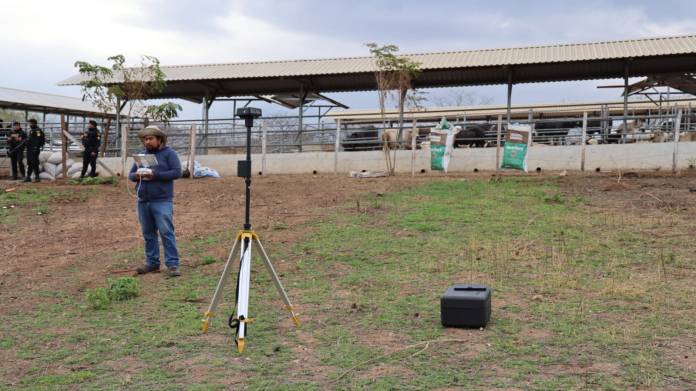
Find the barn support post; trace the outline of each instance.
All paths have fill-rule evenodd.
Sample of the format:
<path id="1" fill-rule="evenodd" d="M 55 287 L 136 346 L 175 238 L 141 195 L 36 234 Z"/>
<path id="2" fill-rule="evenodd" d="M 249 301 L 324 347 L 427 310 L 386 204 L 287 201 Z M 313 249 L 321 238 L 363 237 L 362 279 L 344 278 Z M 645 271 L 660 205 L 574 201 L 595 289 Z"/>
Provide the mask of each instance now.
<path id="1" fill-rule="evenodd" d="M 116 104 L 117 110 L 115 120 L 115 133 L 116 137 L 117 141 L 120 136 L 121 122 L 121 101 L 120 97 L 116 97 Z"/>
<path id="2" fill-rule="evenodd" d="M 626 62 L 624 66 L 624 85 L 623 108 L 623 130 L 621 138 L 621 142 L 623 145 L 626 141 L 626 135 L 628 131 L 627 125 L 628 105 L 628 79 L 629 71 L 628 62 Z"/>
<path id="3" fill-rule="evenodd" d="M 202 116 L 203 134 L 204 132 L 203 139 L 203 149 L 205 154 L 208 154 L 209 140 L 208 138 L 209 134 L 209 110 L 214 100 L 214 98 L 211 99 L 207 93 L 203 98 L 202 103 Z"/>
<path id="4" fill-rule="evenodd" d="M 341 124 L 341 120 L 340 118 L 336 120 L 335 146 L 334 147 L 334 174 L 338 176 L 338 157 L 340 146 L 340 140 Z"/>
<path id="5" fill-rule="evenodd" d="M 68 140 L 64 133 L 67 132 L 67 124 L 65 121 L 64 115 L 61 115 L 61 151 L 62 173 L 63 179 L 67 178 L 67 167 L 66 167 L 68 151 Z"/>
<path id="6" fill-rule="evenodd" d="M 673 151 L 672 174 L 676 174 L 678 170 L 678 147 L 680 135 L 680 131 L 682 116 L 682 111 L 680 108 L 677 113 L 674 131 L 673 143 L 674 147 Z"/>
<path id="7" fill-rule="evenodd" d="M 302 135 L 303 137 L 304 117 L 304 107 L 306 99 L 307 93 L 306 89 L 303 85 L 300 91 L 300 98 L 298 110 L 299 110 L 298 121 L 298 129 L 297 140 L 299 152 L 302 152 L 303 146 L 303 142 Z"/>
<path id="8" fill-rule="evenodd" d="M 121 176 L 125 179 L 127 172 L 127 166 L 126 168 L 128 149 L 128 125 L 124 123 L 121 127 Z"/>
<path id="9" fill-rule="evenodd" d="M 533 121 L 534 120 L 533 113 L 534 115 L 533 109 L 529 109 L 528 112 L 528 124 L 530 127 L 530 135 L 529 133 L 530 141 L 530 145 L 533 145 L 534 141 L 533 138 L 535 133 L 535 127 Z"/>
<path id="10" fill-rule="evenodd" d="M 586 154 L 587 134 L 587 125 L 588 113 L 585 111 L 583 114 L 582 130 L 581 145 L 581 162 L 580 167 L 581 171 L 585 171 Z"/>
<path id="11" fill-rule="evenodd" d="M 506 110 L 507 116 L 507 126 L 509 127 L 511 120 L 511 100 L 513 84 L 513 74 L 512 69 L 509 69 L 508 72 L 507 94 L 507 106 Z"/>
<path id="12" fill-rule="evenodd" d="M 262 163 L 261 172 L 262 174 L 266 174 L 266 169 L 267 147 L 267 127 L 264 126 L 262 121 L 259 121 L 259 127 L 261 131 L 261 143 Z"/>
<path id="13" fill-rule="evenodd" d="M 195 159 L 196 153 L 196 143 L 197 127 L 195 123 L 193 123 L 190 128 L 189 151 L 189 155 L 187 161 L 187 169 L 189 172 L 190 178 L 194 178 Z"/>
<path id="14" fill-rule="evenodd" d="M 496 146 L 496 175 L 500 176 L 500 161 L 501 143 L 502 121 L 502 115 L 500 114 L 499 113 L 497 123 Z"/>
<path id="15" fill-rule="evenodd" d="M 416 149 L 416 141 L 418 134 L 417 120 L 413 118 L 412 122 L 411 141 L 411 171 L 412 177 L 415 177 L 415 171 Z"/>

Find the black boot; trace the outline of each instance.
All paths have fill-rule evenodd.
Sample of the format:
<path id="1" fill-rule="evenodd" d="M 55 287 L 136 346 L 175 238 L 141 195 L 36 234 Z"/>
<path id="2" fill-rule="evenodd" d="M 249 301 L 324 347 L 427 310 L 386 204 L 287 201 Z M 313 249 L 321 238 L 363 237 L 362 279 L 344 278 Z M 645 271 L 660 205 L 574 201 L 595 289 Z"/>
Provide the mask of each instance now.
<path id="1" fill-rule="evenodd" d="M 28 176 L 22 181 L 25 182 L 31 182 L 31 178 Z"/>

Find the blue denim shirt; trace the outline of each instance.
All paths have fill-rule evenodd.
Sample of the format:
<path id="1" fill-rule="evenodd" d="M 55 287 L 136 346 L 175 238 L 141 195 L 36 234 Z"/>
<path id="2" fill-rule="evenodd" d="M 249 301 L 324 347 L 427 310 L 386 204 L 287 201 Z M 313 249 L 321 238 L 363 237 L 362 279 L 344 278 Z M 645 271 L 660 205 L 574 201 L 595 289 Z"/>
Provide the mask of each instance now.
<path id="1" fill-rule="evenodd" d="M 145 202 L 172 201 L 174 196 L 173 191 L 173 181 L 181 177 L 182 173 L 181 164 L 176 152 L 168 146 L 165 146 L 155 152 L 144 150 L 139 153 L 154 154 L 157 160 L 158 164 L 150 168 L 153 170 L 153 178 L 150 180 L 137 181 L 135 174 L 138 167 L 135 163 L 131 169 L 129 175 L 129 179 L 134 182 L 139 182 L 136 185 L 136 190 L 139 202 Z"/>

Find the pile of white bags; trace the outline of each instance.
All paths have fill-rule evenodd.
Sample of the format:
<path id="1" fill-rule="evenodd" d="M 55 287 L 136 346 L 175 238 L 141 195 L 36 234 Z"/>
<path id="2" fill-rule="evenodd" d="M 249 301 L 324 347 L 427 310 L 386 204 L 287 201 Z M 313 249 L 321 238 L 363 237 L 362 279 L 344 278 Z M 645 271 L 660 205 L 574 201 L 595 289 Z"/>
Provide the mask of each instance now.
<path id="1" fill-rule="evenodd" d="M 39 164 L 40 172 L 39 177 L 43 180 L 47 180 L 51 181 L 62 178 L 62 156 L 61 152 L 42 151 L 39 156 L 40 166 Z M 67 159 L 66 163 L 67 171 L 67 178 L 79 178 L 81 174 L 82 164 L 71 159 Z"/>

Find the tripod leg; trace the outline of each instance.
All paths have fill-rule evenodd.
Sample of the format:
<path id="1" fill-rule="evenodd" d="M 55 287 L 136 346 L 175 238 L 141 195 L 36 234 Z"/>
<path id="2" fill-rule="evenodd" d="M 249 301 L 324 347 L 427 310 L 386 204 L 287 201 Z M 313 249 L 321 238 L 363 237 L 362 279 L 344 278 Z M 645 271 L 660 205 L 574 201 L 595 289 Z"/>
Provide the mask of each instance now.
<path id="1" fill-rule="evenodd" d="M 250 270 L 252 239 L 251 235 L 245 235 L 243 238 L 242 253 L 240 261 L 240 269 L 237 302 L 237 318 L 239 322 L 238 324 L 236 340 L 239 353 L 242 353 L 244 349 L 244 343 L 246 323 L 252 321 L 248 316 L 249 293 L 250 277 Z"/>
<path id="2" fill-rule="evenodd" d="M 207 333 L 209 327 L 210 319 L 213 315 L 216 308 L 222 296 L 223 285 L 225 281 L 228 277 L 231 271 L 231 267 L 234 253 L 239 243 L 239 236 L 237 236 L 231 249 L 228 258 L 226 262 L 221 276 L 217 286 L 212 300 L 207 311 L 204 314 L 204 318 L 202 321 L 202 332 Z"/>
<path id="3" fill-rule="evenodd" d="M 277 274 L 274 269 L 272 264 L 268 256 L 259 239 L 257 238 L 255 241 L 262 255 L 263 260 L 266 267 L 273 280 L 276 287 L 281 297 L 285 303 L 287 308 L 291 314 L 292 319 L 296 327 L 299 327 L 300 323 L 299 317 L 294 313 L 293 307 L 287 295 Z"/>

